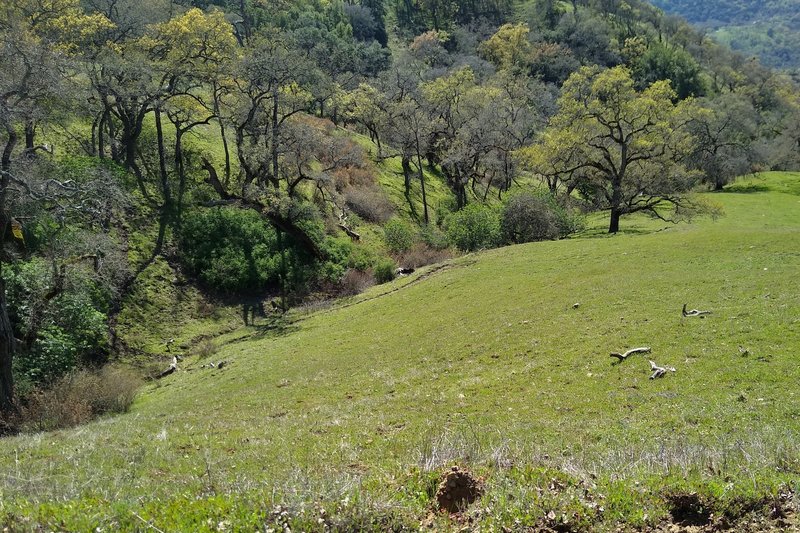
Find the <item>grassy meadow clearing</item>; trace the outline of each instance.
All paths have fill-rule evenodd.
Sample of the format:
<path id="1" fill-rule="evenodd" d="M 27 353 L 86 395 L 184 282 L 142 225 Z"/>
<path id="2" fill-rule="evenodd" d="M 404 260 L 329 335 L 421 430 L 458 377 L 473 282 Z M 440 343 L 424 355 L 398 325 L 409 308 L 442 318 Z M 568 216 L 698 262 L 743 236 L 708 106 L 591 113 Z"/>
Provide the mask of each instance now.
<path id="1" fill-rule="evenodd" d="M 70 430 L 0 440 L 0 521 L 13 530 L 194 531 L 323 530 L 481 527 L 486 530 L 534 528 L 570 531 L 661 527 L 666 523 L 738 525 L 751 511 L 790 521 L 800 487 L 800 173 L 768 173 L 741 180 L 724 192 L 705 195 L 724 209 L 722 218 L 677 225 L 636 217 L 624 220 L 621 234 L 604 236 L 605 218 L 594 218 L 586 234 L 577 238 L 496 249 L 432 266 L 321 311 L 298 311 L 217 336 L 214 356 L 184 360 L 179 372 L 143 388 L 130 413 Z M 443 472 L 456 464 L 483 478 L 483 497 L 454 517 L 435 512 L 434 494 Z M 653 351 L 615 364 L 609 353 L 647 345 Z M 649 359 L 677 371 L 651 381 Z M 681 316 L 682 304 L 714 312 L 704 318 Z M 204 364 L 225 360 L 222 370 Z"/>

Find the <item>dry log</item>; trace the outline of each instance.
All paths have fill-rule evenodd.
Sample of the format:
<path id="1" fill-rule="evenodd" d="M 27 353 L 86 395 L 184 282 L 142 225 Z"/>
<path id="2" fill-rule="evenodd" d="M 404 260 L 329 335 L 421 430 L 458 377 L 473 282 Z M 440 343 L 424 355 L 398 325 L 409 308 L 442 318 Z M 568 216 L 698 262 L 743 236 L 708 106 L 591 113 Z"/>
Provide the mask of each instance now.
<path id="1" fill-rule="evenodd" d="M 712 313 L 712 311 L 704 311 L 696 309 L 687 310 L 687 304 L 683 305 L 682 313 L 683 317 L 694 317 L 707 315 Z"/>
<path id="2" fill-rule="evenodd" d="M 350 237 L 352 241 L 360 241 L 361 237 L 359 233 L 355 232 L 348 223 L 348 217 L 347 213 L 345 209 L 340 209 L 340 213 L 338 216 L 339 222 L 338 226 Z"/>
<path id="3" fill-rule="evenodd" d="M 649 347 L 640 347 L 636 348 L 630 349 L 623 353 L 613 352 L 610 353 L 610 357 L 618 358 L 620 363 L 627 359 L 631 355 L 638 353 L 649 353 L 652 349 Z"/>
<path id="4" fill-rule="evenodd" d="M 676 369 L 673 367 L 661 367 L 657 365 L 654 361 L 650 360 L 649 362 L 653 373 L 650 377 L 651 380 L 663 377 L 668 372 L 676 372 Z"/>
<path id="5" fill-rule="evenodd" d="M 167 369 L 159 374 L 155 379 L 160 379 L 169 375 L 177 371 L 177 365 L 178 361 L 177 356 L 174 356 L 170 365 Z"/>
<path id="6" fill-rule="evenodd" d="M 339 223 L 338 225 L 340 229 L 341 229 L 354 241 L 360 241 L 361 237 L 359 233 L 356 232 L 350 228 L 344 223 Z"/>

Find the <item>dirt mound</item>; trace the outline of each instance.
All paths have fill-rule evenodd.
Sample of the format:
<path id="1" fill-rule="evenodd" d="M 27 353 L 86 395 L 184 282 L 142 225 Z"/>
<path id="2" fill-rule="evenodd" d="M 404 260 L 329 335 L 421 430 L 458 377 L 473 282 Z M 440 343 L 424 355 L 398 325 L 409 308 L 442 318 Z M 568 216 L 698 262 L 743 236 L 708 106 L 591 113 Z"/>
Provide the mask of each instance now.
<path id="1" fill-rule="evenodd" d="M 483 491 L 483 484 L 482 479 L 474 477 L 471 473 L 454 465 L 444 476 L 437 490 L 436 499 L 439 509 L 451 513 L 455 513 L 464 509 L 479 498 Z"/>
<path id="2" fill-rule="evenodd" d="M 701 526 L 709 524 L 712 516 L 711 505 L 705 499 L 695 492 L 687 493 L 674 493 L 669 495 L 667 499 L 670 505 L 670 513 L 674 522 L 681 525 L 688 526 Z"/>

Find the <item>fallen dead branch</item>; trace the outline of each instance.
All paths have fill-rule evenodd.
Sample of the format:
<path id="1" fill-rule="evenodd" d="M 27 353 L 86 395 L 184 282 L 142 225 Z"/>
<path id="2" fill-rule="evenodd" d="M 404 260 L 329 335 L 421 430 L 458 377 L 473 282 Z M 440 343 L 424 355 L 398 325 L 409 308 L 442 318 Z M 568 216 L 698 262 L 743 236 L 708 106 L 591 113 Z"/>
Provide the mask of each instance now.
<path id="1" fill-rule="evenodd" d="M 650 377 L 651 380 L 663 377 L 668 372 L 676 372 L 676 369 L 673 367 L 661 367 L 657 365 L 654 361 L 650 360 L 649 362 L 653 373 Z"/>
<path id="2" fill-rule="evenodd" d="M 610 352 L 610 357 L 618 358 L 620 363 L 627 359 L 631 355 L 638 353 L 647 353 L 651 352 L 651 347 L 639 347 L 630 349 L 623 353 L 615 352 Z"/>
<path id="3" fill-rule="evenodd" d="M 694 317 L 708 315 L 712 313 L 712 311 L 704 310 L 693 309 L 687 311 L 687 304 L 683 305 L 682 313 L 683 317 Z"/>

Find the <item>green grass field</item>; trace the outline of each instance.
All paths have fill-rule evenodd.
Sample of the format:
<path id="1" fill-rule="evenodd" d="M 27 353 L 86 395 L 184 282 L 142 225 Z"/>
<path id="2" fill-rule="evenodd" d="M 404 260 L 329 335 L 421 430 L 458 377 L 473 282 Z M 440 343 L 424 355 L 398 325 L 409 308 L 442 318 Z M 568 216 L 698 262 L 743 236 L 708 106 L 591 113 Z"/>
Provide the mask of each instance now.
<path id="1" fill-rule="evenodd" d="M 567 531 L 656 526 L 676 513 L 676 495 L 691 494 L 717 517 L 735 521 L 748 512 L 765 510 L 782 493 L 789 506 L 800 490 L 800 173 L 769 173 L 736 183 L 729 192 L 706 195 L 725 209 L 725 217 L 676 226 L 639 218 L 627 219 L 619 236 L 600 236 L 603 218 L 584 237 L 497 249 L 434 266 L 321 311 L 301 314 L 219 336 L 213 361 L 227 360 L 222 370 L 200 368 L 206 361 L 186 360 L 180 372 L 144 388 L 130 413 L 67 431 L 3 439 L 0 449 L 0 521 L 19 529 L 166 531 L 297 529 L 371 529 L 480 526 L 485 529 L 547 527 Z M 433 513 L 433 495 L 442 471 L 456 463 L 485 478 L 485 495 L 464 514 L 454 517 Z M 648 345 L 653 352 L 615 365 L 608 353 Z M 651 382 L 648 359 L 677 370 Z M 683 318 L 682 304 L 714 311 L 706 318 Z"/>

